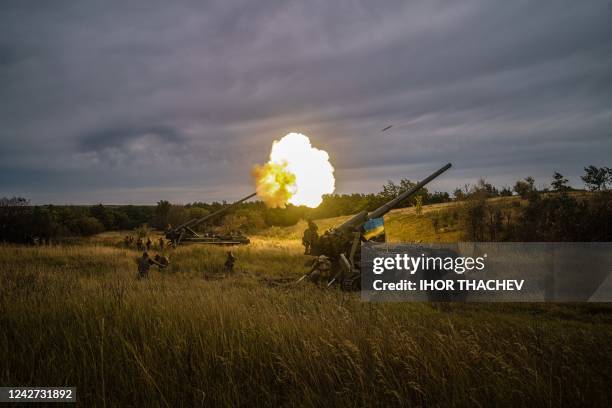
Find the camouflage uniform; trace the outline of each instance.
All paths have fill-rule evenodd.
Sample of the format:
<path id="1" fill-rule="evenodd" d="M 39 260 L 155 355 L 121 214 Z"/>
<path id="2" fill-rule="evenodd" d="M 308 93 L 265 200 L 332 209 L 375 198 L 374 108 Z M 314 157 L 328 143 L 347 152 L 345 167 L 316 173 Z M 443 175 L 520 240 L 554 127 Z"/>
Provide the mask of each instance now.
<path id="1" fill-rule="evenodd" d="M 313 221 L 309 220 L 308 223 L 308 228 L 304 231 L 303 235 L 302 242 L 305 248 L 305 254 L 308 255 L 312 253 L 312 247 L 316 242 L 318 238 L 318 227 Z"/>
<path id="2" fill-rule="evenodd" d="M 169 266 L 170 261 L 169 260 L 166 256 L 157 254 L 155 257 L 155 260 L 158 264 L 160 270 L 165 268 Z"/>
<path id="3" fill-rule="evenodd" d="M 316 284 L 328 282 L 331 270 L 331 262 L 328 257 L 324 255 L 320 255 L 320 256 L 314 259 L 313 265 L 309 274 L 309 277 L 312 282 Z"/>
<path id="4" fill-rule="evenodd" d="M 168 230 L 165 235 L 169 240 L 169 244 L 173 247 L 175 248 L 176 247 L 178 243 L 178 239 L 180 235 L 180 234 L 171 230 Z"/>
<path id="5" fill-rule="evenodd" d="M 159 243 L 160 251 L 163 251 L 164 249 L 164 241 L 163 237 L 160 237 L 159 239 Z"/>
<path id="6" fill-rule="evenodd" d="M 140 279 L 144 279 L 148 278 L 148 276 L 151 264 L 151 260 L 146 252 L 144 253 L 143 253 L 142 257 L 138 259 L 138 278 Z"/>
<path id="7" fill-rule="evenodd" d="M 236 260 L 236 257 L 231 253 L 233 252 L 229 251 L 227 253 L 227 257 L 224 265 L 227 273 L 233 273 L 234 264 Z"/>

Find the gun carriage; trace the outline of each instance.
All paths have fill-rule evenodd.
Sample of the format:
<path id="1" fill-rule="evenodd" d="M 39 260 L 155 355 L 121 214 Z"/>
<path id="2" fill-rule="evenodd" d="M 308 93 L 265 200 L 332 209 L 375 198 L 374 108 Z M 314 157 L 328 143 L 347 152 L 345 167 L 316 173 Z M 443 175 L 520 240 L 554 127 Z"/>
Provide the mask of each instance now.
<path id="1" fill-rule="evenodd" d="M 411 188 L 406 190 L 371 212 L 363 211 L 355 215 L 340 225 L 327 231 L 317 239 L 313 246 L 312 255 L 325 255 L 332 261 L 333 278 L 329 281 L 328 286 L 335 282 L 340 283 L 342 290 L 359 290 L 361 286 L 361 267 L 360 263 L 361 251 L 361 243 L 365 241 L 364 234 L 364 226 L 368 221 L 382 217 L 397 206 L 403 201 L 414 195 L 422 188 L 450 168 L 450 162 L 421 181 Z"/>
<path id="2" fill-rule="evenodd" d="M 218 234 L 210 232 L 199 233 L 195 231 L 195 227 L 208 221 L 215 219 L 228 211 L 236 207 L 243 202 L 255 196 L 255 192 L 235 202 L 209 214 L 203 217 L 192 219 L 176 227 L 169 229 L 164 236 L 175 245 L 190 243 L 221 245 L 243 245 L 251 243 L 249 238 L 243 235 L 237 234 Z"/>

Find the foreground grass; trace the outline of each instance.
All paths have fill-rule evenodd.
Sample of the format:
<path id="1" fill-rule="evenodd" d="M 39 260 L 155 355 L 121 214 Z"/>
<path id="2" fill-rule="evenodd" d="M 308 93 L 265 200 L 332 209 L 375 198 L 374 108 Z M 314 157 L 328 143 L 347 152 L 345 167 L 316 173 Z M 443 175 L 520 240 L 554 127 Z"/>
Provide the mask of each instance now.
<path id="1" fill-rule="evenodd" d="M 186 246 L 171 253 L 172 267 L 164 273 L 154 272 L 149 281 L 135 281 L 135 251 L 92 244 L 87 246 L 31 248 L 0 246 L 0 385 L 77 385 L 80 406 L 363 406 L 416 405 L 425 406 L 470 405 L 531 406 L 610 406 L 612 314 L 609 306 L 519 305 L 365 304 L 354 294 L 284 283 L 277 278 L 299 276 L 305 271 L 298 241 L 256 237 L 252 246 L 233 248 L 239 260 L 236 275 L 217 281 L 225 248 Z"/>

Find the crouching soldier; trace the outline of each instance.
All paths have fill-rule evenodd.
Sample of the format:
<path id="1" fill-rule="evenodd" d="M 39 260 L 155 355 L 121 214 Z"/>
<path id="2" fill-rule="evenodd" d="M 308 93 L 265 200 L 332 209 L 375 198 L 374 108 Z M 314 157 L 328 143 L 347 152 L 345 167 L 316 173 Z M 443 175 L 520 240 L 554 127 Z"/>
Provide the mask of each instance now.
<path id="1" fill-rule="evenodd" d="M 161 255 L 157 254 L 154 259 L 159 265 L 159 269 L 161 270 L 169 266 L 170 261 L 169 260 L 165 255 Z"/>
<path id="2" fill-rule="evenodd" d="M 148 279 L 149 272 L 151 265 L 155 264 L 159 266 L 162 265 L 155 260 L 151 259 L 146 251 L 142 255 L 138 260 L 138 279 Z"/>
<path id="3" fill-rule="evenodd" d="M 325 283 L 329 280 L 331 269 L 331 263 L 328 257 L 324 255 L 320 255 L 319 257 L 315 258 L 310 272 L 308 276 L 312 282 L 316 284 Z"/>

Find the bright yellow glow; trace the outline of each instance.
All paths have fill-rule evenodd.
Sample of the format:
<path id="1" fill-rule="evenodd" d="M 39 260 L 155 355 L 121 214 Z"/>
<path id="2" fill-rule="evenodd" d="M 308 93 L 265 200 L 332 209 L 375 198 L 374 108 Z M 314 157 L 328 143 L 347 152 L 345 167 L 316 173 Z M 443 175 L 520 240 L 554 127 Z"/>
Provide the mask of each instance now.
<path id="1" fill-rule="evenodd" d="M 283 207 L 288 203 L 296 205 L 303 205 L 313 208 L 318 206 L 322 201 L 322 195 L 333 193 L 335 186 L 334 169 L 329 160 L 329 155 L 324 151 L 313 147 L 308 137 L 298 133 L 289 133 L 280 140 L 273 142 L 269 162 L 262 166 L 256 165 L 253 170 L 253 175 L 255 179 L 257 195 L 270 207 Z"/>

